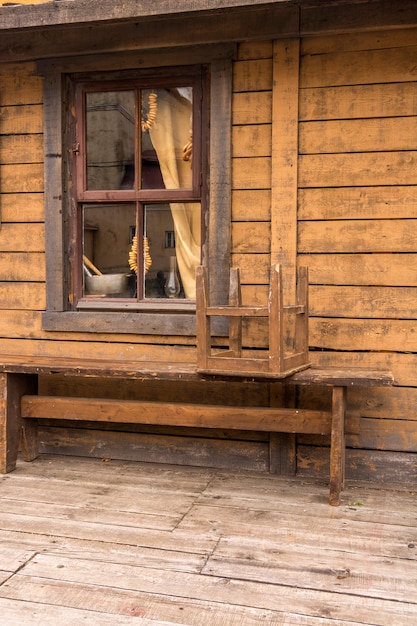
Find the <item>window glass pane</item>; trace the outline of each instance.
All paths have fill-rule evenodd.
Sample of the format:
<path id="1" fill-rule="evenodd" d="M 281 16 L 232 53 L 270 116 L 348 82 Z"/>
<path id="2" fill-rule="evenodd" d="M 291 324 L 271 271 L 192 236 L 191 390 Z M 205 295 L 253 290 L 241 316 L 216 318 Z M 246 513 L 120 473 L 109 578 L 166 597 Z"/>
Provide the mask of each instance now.
<path id="1" fill-rule="evenodd" d="M 145 208 L 145 241 L 149 246 L 149 256 L 151 260 L 151 264 L 144 277 L 145 293 L 145 298 L 165 298 L 195 299 L 195 269 L 200 263 L 201 229 L 201 209 L 199 203 L 173 203 L 169 204 L 148 205 Z"/>
<path id="2" fill-rule="evenodd" d="M 83 206 L 83 282 L 84 296 L 97 298 L 116 297 L 130 298 L 135 296 L 136 281 L 129 267 L 129 255 L 136 226 L 136 211 L 135 204 L 123 204 L 99 205 Z"/>
<path id="3" fill-rule="evenodd" d="M 169 189 L 192 188 L 192 106 L 193 92 L 192 87 L 166 89 L 144 90 L 141 95 L 142 109 L 141 129 L 142 163 L 141 186 L 144 189 Z"/>
<path id="4" fill-rule="evenodd" d="M 111 190 L 127 188 L 133 188 L 134 180 L 135 126 L 135 91 L 111 91 L 107 92 L 86 93 L 86 138 L 87 190 Z"/>

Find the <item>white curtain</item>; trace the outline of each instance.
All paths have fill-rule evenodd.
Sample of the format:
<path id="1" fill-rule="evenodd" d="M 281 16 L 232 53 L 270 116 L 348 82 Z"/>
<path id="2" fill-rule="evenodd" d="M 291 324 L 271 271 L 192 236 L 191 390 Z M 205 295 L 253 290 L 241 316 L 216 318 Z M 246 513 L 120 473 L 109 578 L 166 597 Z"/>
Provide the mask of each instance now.
<path id="1" fill-rule="evenodd" d="M 183 149 L 190 139 L 192 109 L 191 90 L 157 90 L 157 113 L 149 132 L 152 143 L 157 155 L 165 187 L 169 189 L 192 188 L 192 176 L 191 161 L 184 161 L 182 157 Z M 201 208 L 199 203 L 171 203 L 170 207 L 174 223 L 177 263 L 186 298 L 195 300 L 195 269 L 200 264 L 201 246 Z"/>

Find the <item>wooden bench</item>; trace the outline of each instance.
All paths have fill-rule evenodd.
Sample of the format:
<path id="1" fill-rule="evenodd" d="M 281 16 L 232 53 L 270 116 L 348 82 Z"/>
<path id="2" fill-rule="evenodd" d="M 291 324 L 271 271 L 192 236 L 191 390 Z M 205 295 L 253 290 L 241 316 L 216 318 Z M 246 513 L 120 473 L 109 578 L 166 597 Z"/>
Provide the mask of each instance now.
<path id="1" fill-rule="evenodd" d="M 281 380 L 265 379 L 271 384 L 329 386 L 333 390 L 331 411 L 285 407 L 244 407 L 108 399 L 43 396 L 37 394 L 38 375 L 83 376 L 105 378 L 124 378 L 183 381 L 225 380 L 224 377 L 204 375 L 197 371 L 197 365 L 189 363 L 124 362 L 119 364 L 88 360 L 79 361 L 46 357 L 30 358 L 5 356 L 0 359 L 0 473 L 10 472 L 15 468 L 20 442 L 23 460 L 30 461 L 38 456 L 38 419 L 49 418 L 56 420 L 81 420 L 103 422 L 263 431 L 275 433 L 297 433 L 330 435 L 330 505 L 338 505 L 344 482 L 345 456 L 345 410 L 347 389 L 353 386 L 384 386 L 393 384 L 391 373 L 356 369 L 306 369 Z M 243 384 L 246 378 L 239 377 Z"/>

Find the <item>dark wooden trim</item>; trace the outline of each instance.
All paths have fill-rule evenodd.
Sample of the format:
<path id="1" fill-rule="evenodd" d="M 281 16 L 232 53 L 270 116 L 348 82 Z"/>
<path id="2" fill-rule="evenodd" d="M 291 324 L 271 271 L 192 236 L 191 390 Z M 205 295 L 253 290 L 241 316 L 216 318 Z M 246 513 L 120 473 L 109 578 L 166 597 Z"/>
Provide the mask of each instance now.
<path id="1" fill-rule="evenodd" d="M 63 165 L 64 161 L 62 152 L 63 141 L 62 103 L 64 98 L 63 91 L 63 83 L 61 74 L 55 71 L 44 76 L 44 173 L 45 183 L 44 188 L 46 244 L 45 248 L 46 258 L 47 304 L 48 311 L 61 311 L 65 309 L 64 270 L 65 264 L 64 235 L 64 214 Z"/>
<path id="2" fill-rule="evenodd" d="M 210 139 L 210 161 L 209 206 L 208 245 L 203 251 L 203 264 L 208 266 L 210 275 L 210 296 L 214 304 L 225 304 L 228 300 L 230 259 L 231 221 L 231 191 L 232 143 L 231 139 L 232 123 L 232 60 L 222 60 L 212 63 L 211 80 L 211 92 L 210 115 L 211 124 Z"/>
<path id="3" fill-rule="evenodd" d="M 78 311 L 47 312 L 42 313 L 42 326 L 44 330 L 49 331 L 103 333 L 128 334 L 146 334 L 195 336 L 195 315 L 180 313 L 146 313 L 140 312 L 130 313 L 126 312 Z"/>
<path id="4" fill-rule="evenodd" d="M 195 317 L 189 313 L 168 311 L 164 314 L 135 313 L 106 311 L 70 313 L 67 299 L 69 274 L 66 261 L 68 254 L 65 243 L 72 238 L 67 231 L 70 213 L 72 209 L 70 199 L 65 192 L 65 179 L 71 176 L 71 152 L 63 154 L 64 134 L 71 135 L 71 116 L 63 123 L 68 96 L 64 70 L 73 65 L 56 64 L 51 71 L 45 74 L 45 212 L 47 287 L 47 312 L 43 314 L 43 329 L 51 331 L 73 331 L 103 333 L 127 333 L 189 336 L 195 334 Z M 216 300 L 220 302 L 226 301 L 228 288 L 228 273 L 230 262 L 231 180 L 231 133 L 232 59 L 217 59 L 218 54 L 234 54 L 235 46 L 208 48 L 216 56 L 215 60 L 206 57 L 205 62 L 210 65 L 210 180 L 202 202 L 209 205 L 203 254 L 204 263 L 209 266 Z M 189 50 L 181 56 L 181 62 L 190 64 L 194 61 L 193 50 Z M 120 55 L 117 66 L 124 70 L 124 55 Z M 78 72 L 86 70 L 82 63 L 77 68 Z M 91 70 L 91 59 L 87 64 Z M 104 70 L 101 59 L 100 70 Z M 225 333 L 220 327 L 220 335 Z"/>

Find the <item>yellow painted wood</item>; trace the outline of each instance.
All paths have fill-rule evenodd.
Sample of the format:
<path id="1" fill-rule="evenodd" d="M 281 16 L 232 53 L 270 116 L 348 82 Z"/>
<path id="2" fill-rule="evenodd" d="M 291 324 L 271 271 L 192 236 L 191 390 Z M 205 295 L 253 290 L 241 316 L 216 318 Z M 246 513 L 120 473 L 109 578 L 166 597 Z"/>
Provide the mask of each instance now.
<path id="1" fill-rule="evenodd" d="M 272 58 L 272 41 L 248 41 L 250 42 L 240 43 L 238 49 L 238 54 L 237 59 L 240 60 L 256 59 L 267 58 Z"/>
<path id="2" fill-rule="evenodd" d="M 44 225 L 35 223 L 28 224 L 16 223 L 6 224 L 2 225 L 0 232 L 0 249 L 4 252 L 44 252 Z"/>
<path id="3" fill-rule="evenodd" d="M 46 305 L 46 291 L 44 283 L 0 282 L 0 300 L 2 308 L 13 310 L 36 310 L 40 311 L 45 309 Z"/>
<path id="4" fill-rule="evenodd" d="M 42 193 L 13 193 L 9 194 L 0 194 L 0 202 L 3 222 L 40 222 L 44 221 L 44 206 Z"/>
<path id="5" fill-rule="evenodd" d="M 415 331 L 415 320 L 376 320 L 364 319 L 310 318 L 309 324 L 310 346 L 322 349 L 357 351 L 372 351 L 376 350 L 394 352 L 400 349 L 404 352 L 417 352 L 417 339 Z"/>
<path id="6" fill-rule="evenodd" d="M 304 155 L 299 158 L 299 187 L 318 187 L 380 185 L 417 185 L 417 151 L 405 151 L 403 152 L 388 152 L 353 154 L 311 155 Z"/>
<path id="7" fill-rule="evenodd" d="M 39 163 L 43 161 L 43 135 L 38 134 L 36 135 L 12 135 L 2 137 L 0 143 L 0 164 L 6 164 Z"/>
<path id="8" fill-rule="evenodd" d="M 303 253 L 308 252 L 318 253 L 339 252 L 349 253 L 378 252 L 398 252 L 403 253 L 416 251 L 416 236 L 417 220 L 338 220 L 326 222 L 299 222 L 299 251 Z"/>
<path id="9" fill-rule="evenodd" d="M 255 124 L 263 124 L 271 122 L 272 100 L 272 91 L 263 91 L 255 92 L 244 92 L 234 93 L 232 101 L 232 121 L 234 125 Z"/>
<path id="10" fill-rule="evenodd" d="M 0 118 L 0 134 L 16 134 L 41 133 L 43 129 L 43 108 L 41 104 L 31 105 L 11 106 L 5 106 L 0 108 L 1 117 Z"/>
<path id="11" fill-rule="evenodd" d="M 44 170 L 42 162 L 28 165 L 24 164 L 3 165 L 0 169 L 0 187 L 1 193 L 33 193 L 42 192 L 44 187 Z"/>
<path id="12" fill-rule="evenodd" d="M 300 69 L 300 84 L 301 88 L 312 87 L 346 85 L 353 85 L 375 83 L 411 82 L 415 80 L 415 68 L 417 61 L 417 47 L 413 46 L 378 50 L 364 50 L 348 52 L 334 52 L 330 54 L 309 55 L 302 57 Z"/>
<path id="13" fill-rule="evenodd" d="M 298 108 L 299 74 L 299 40 L 278 40 L 274 44 L 272 123 L 272 166 L 271 199 L 271 264 L 281 264 L 283 273 L 283 292 L 285 301 L 294 301 L 296 285 L 297 229 L 297 200 Z"/>
<path id="14" fill-rule="evenodd" d="M 333 35 L 314 37 L 306 37 L 301 40 L 302 50 L 302 55 L 330 53 L 345 51 L 357 51 L 379 49 L 402 48 L 406 46 L 415 46 L 416 28 L 390 29 L 388 28 L 384 30 L 378 30 L 366 32 L 360 32 L 340 33 Z"/>
<path id="15" fill-rule="evenodd" d="M 5 337 L 27 341 L 41 337 L 41 322 L 40 313 L 36 311 L 26 310 L 19 310 L 0 310 L 1 322 L 2 346 Z"/>
<path id="16" fill-rule="evenodd" d="M 362 318 L 403 319 L 417 319 L 417 309 L 415 305 L 417 301 L 417 287 L 346 286 L 316 285 L 310 285 L 309 294 L 309 316 Z"/>
<path id="17" fill-rule="evenodd" d="M 270 90 L 272 83 L 272 59 L 254 59 L 256 60 L 238 61 L 234 63 L 233 78 L 233 92 L 241 92 L 265 90 Z"/>
<path id="18" fill-rule="evenodd" d="M 358 85 L 304 89 L 300 90 L 299 110 L 300 120 L 320 120 L 368 118 L 406 116 L 417 115 L 417 82 L 406 82 L 405 83 Z"/>
<path id="19" fill-rule="evenodd" d="M 271 198 L 269 190 L 234 190 L 232 193 L 232 221 L 269 221 L 270 219 Z"/>
<path id="20" fill-rule="evenodd" d="M 6 107 L 9 105 L 37 105 L 42 103 L 43 99 L 43 80 L 41 76 L 36 75 L 36 68 L 34 63 L 24 64 L 2 65 L 0 69 L 1 94 L 0 107 Z"/>
<path id="21" fill-rule="evenodd" d="M 417 186 L 397 186 L 352 187 L 300 189 L 298 197 L 298 218 L 302 220 L 329 219 L 384 219 L 417 218 Z"/>
<path id="22" fill-rule="evenodd" d="M 233 190 L 240 189 L 270 189 L 271 185 L 271 157 L 256 157 L 254 158 L 234 158 L 232 161 L 232 186 Z"/>
<path id="23" fill-rule="evenodd" d="M 233 253 L 260 253 L 269 254 L 270 240 L 271 235 L 269 222 L 234 222 L 232 225 L 232 249 Z"/>
<path id="24" fill-rule="evenodd" d="M 270 260 L 270 254 L 250 254 L 232 253 L 232 267 L 238 267 L 240 270 L 240 274 L 242 283 L 265 284 L 269 284 Z"/>
<path id="25" fill-rule="evenodd" d="M 18 283 L 21 281 L 45 281 L 45 256 L 43 252 L 34 253 L 26 252 L 15 252 L 0 252 L 0 281 L 15 281 Z M 1 232 L 5 227 L 4 223 L 0 230 L 0 241 L 2 241 L 1 236 Z"/>
<path id="26" fill-rule="evenodd" d="M 234 157 L 258 157 L 271 156 L 271 124 L 264 125 L 234 126 L 232 130 L 232 153 Z"/>
<path id="27" fill-rule="evenodd" d="M 357 120 L 347 120 L 299 123 L 299 154 L 351 153 L 356 152 L 392 151 L 411 150 L 415 149 L 417 138 L 417 125 L 415 117 L 395 117 L 397 118 Z"/>
<path id="28" fill-rule="evenodd" d="M 309 254 L 299 254 L 298 261 L 300 266 L 308 264 L 310 283 L 329 285 L 333 284 L 346 285 L 358 285 L 417 286 L 417 255 L 412 253 L 396 254 L 384 253 L 362 254 Z"/>

